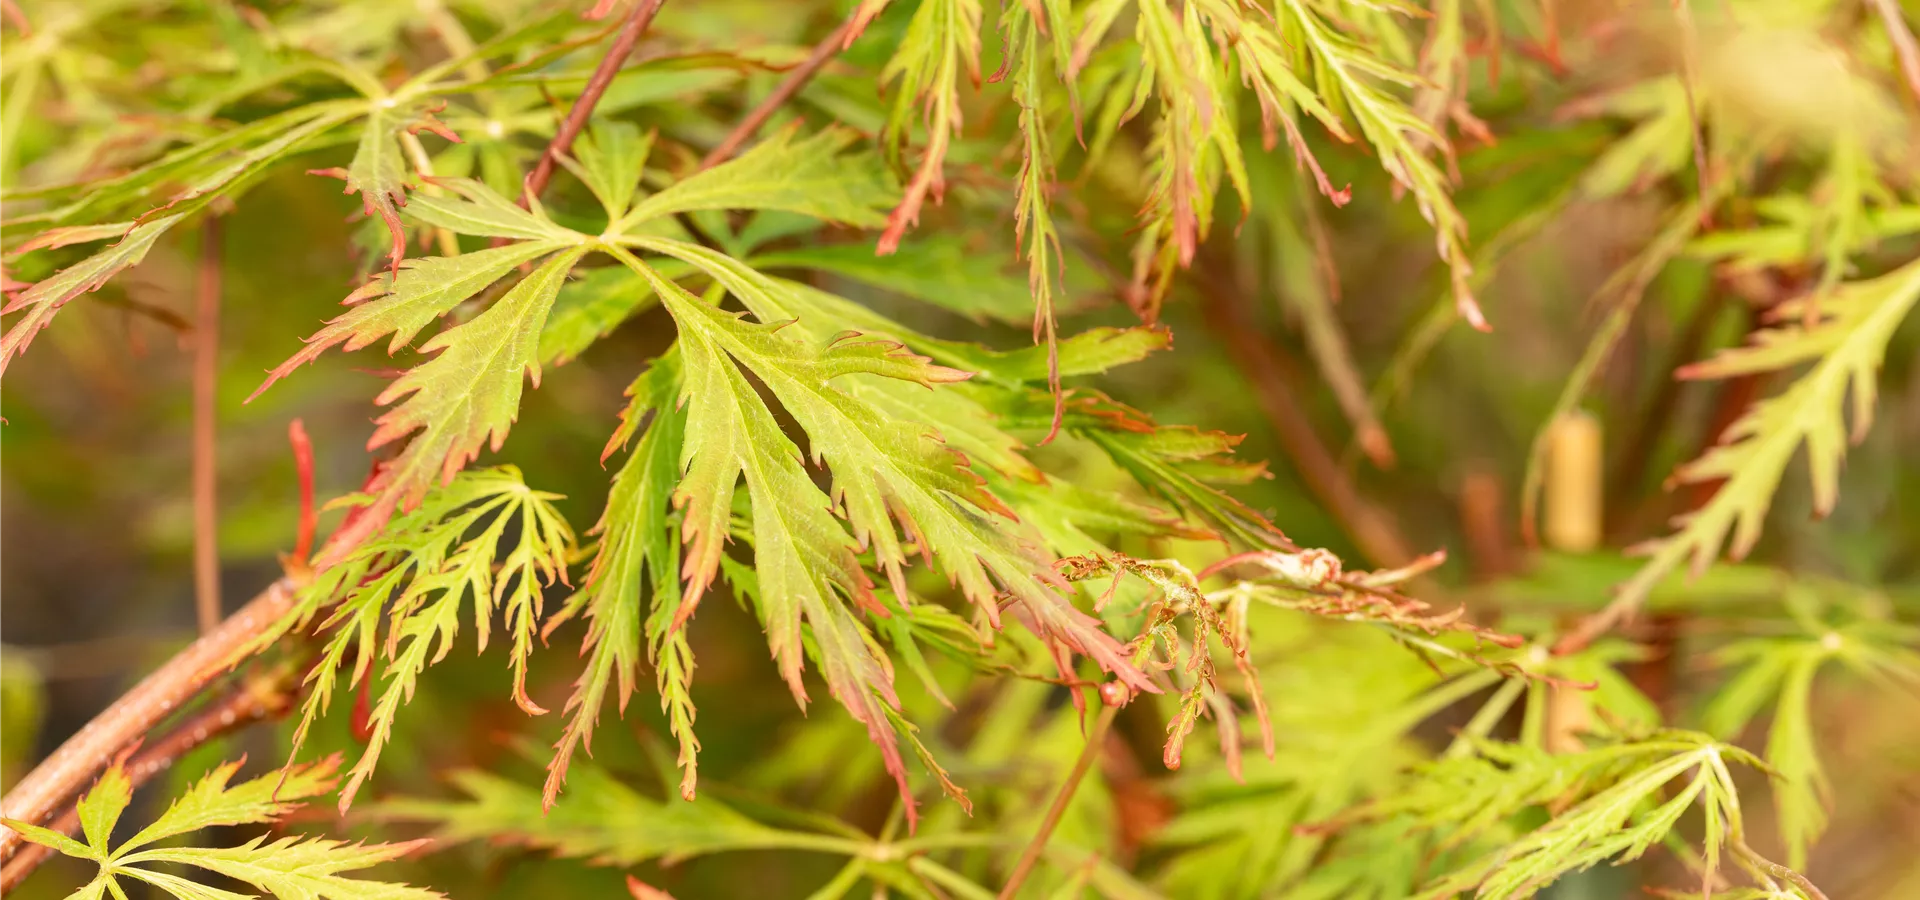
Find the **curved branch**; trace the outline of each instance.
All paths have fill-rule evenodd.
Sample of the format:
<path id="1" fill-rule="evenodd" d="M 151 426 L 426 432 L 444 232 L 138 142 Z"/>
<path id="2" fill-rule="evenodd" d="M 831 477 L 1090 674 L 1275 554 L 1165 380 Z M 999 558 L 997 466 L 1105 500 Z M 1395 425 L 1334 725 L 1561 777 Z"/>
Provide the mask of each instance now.
<path id="1" fill-rule="evenodd" d="M 236 662 L 238 652 L 268 630 L 292 608 L 299 585 L 290 578 L 281 578 L 213 630 L 191 644 L 84 726 L 0 799 L 0 816 L 36 824 L 42 823 L 83 790 L 119 753 L 193 698 L 214 679 Z M 23 841 L 20 833 L 0 825 L 0 860 L 13 857 Z"/>
<path id="2" fill-rule="evenodd" d="M 606 91 L 665 0 L 637 0 L 628 17 L 607 53 L 595 68 L 582 92 L 575 100 L 556 134 L 523 184 L 519 205 L 525 209 L 544 190 L 560 158 L 569 152 L 574 141 L 585 128 L 594 108 Z"/>
<path id="3" fill-rule="evenodd" d="M 705 170 L 728 160 L 741 149 L 777 110 L 793 98 L 848 42 L 848 36 L 854 33 L 855 19 L 850 18 L 818 43 L 804 61 L 789 72 L 773 91 L 742 119 L 730 133 L 703 158 L 699 168 Z"/>
<path id="4" fill-rule="evenodd" d="M 141 749 L 126 763 L 125 770 L 134 789 L 162 773 L 190 751 L 210 741 L 263 720 L 280 717 L 292 708 L 298 669 L 282 665 L 265 676 L 245 679 L 155 742 Z M 36 844 L 24 847 L 0 869 L 0 893 L 10 892 L 53 853 L 50 847 Z M 71 837 L 81 829 L 76 806 L 70 806 L 47 827 Z"/>

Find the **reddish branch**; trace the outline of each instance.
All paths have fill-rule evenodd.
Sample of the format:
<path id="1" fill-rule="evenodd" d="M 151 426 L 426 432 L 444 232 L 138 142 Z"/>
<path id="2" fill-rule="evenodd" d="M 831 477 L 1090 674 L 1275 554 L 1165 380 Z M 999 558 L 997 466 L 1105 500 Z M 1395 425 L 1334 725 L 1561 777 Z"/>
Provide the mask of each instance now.
<path id="1" fill-rule="evenodd" d="M 192 700 L 209 683 L 237 661 L 238 654 L 291 609 L 298 586 L 286 577 L 273 584 L 213 631 L 200 637 L 72 736 L 0 800 L 0 816 L 40 825 L 75 797 L 128 746 L 141 739 L 160 722 Z M 23 841 L 19 833 L 0 825 L 0 859 L 10 859 Z"/>
<path id="2" fill-rule="evenodd" d="M 194 334 L 192 468 L 192 487 L 194 518 L 194 567 L 196 610 L 201 634 L 209 633 L 219 625 L 222 609 L 220 593 L 217 508 L 217 409 L 219 318 L 222 289 L 220 219 L 209 216 L 202 226 Z"/>
<path id="3" fill-rule="evenodd" d="M 142 748 L 125 764 L 125 771 L 134 789 L 162 773 L 195 747 L 263 720 L 283 715 L 292 708 L 295 669 L 283 666 L 264 677 L 247 679 L 210 703 L 155 742 Z M 25 846 L 0 869 L 0 893 L 12 891 L 51 854 L 50 848 L 38 844 Z M 47 827 L 72 837 L 80 829 L 77 807 L 71 805 Z"/>
<path id="4" fill-rule="evenodd" d="M 560 158 L 568 154 L 574 141 L 586 126 L 594 108 L 607 90 L 665 0 L 637 0 L 607 53 L 593 71 L 581 95 L 576 98 L 561 126 L 532 171 L 525 179 L 519 205 L 523 208 L 530 208 L 531 202 L 541 194 L 551 178 Z"/>
<path id="5" fill-rule="evenodd" d="M 998 900 L 1010 900 L 1016 895 L 1038 861 L 1083 779 L 1097 757 L 1120 707 L 1109 704 L 1102 707 L 1080 755 L 1053 798 L 1039 829 L 1024 850 L 998 896 Z"/>
<path id="6" fill-rule="evenodd" d="M 1350 478 L 1314 430 L 1312 422 L 1293 395 L 1283 366 L 1244 311 L 1237 292 L 1217 278 L 1206 278 L 1202 308 L 1206 322 L 1252 386 L 1284 450 L 1303 483 L 1342 526 L 1369 561 L 1380 568 L 1398 568 L 1415 559 L 1390 519 L 1361 497 Z M 1205 268 L 1229 271 L 1210 264 Z"/>
<path id="7" fill-rule="evenodd" d="M 302 568 L 306 567 L 313 543 L 317 524 L 317 519 L 314 507 L 314 466 L 312 446 L 302 420 L 296 417 L 289 425 L 289 439 L 295 462 L 299 491 L 299 515 L 295 548 L 292 555 L 294 566 Z"/>
<path id="8" fill-rule="evenodd" d="M 788 102 L 838 53 L 848 44 L 856 26 L 854 19 L 849 19 L 816 45 L 806 60 L 789 72 L 776 88 L 740 121 L 731 133 L 717 145 L 701 162 L 700 169 L 705 170 L 728 160 L 758 131 L 777 110 Z"/>

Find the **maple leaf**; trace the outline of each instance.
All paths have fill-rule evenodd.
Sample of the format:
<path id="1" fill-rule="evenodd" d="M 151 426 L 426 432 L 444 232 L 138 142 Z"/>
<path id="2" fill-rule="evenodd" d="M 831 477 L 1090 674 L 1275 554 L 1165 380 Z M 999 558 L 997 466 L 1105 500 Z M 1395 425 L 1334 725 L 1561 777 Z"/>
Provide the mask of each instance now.
<path id="1" fill-rule="evenodd" d="M 346 168 L 315 170 L 310 173 L 340 178 L 345 182 L 345 194 L 359 194 L 366 215 L 381 220 L 390 237 L 389 267 L 396 275 L 406 249 L 406 233 L 398 212 L 407 202 L 409 175 L 398 136 L 401 131 L 431 130 L 450 141 L 459 142 L 461 138 L 433 117 L 432 109 L 419 102 L 404 103 L 394 96 L 371 98 L 355 154 Z"/>
<path id="2" fill-rule="evenodd" d="M 470 599 L 480 649 L 488 643 L 496 608 L 502 610 L 512 635 L 513 700 L 530 715 L 545 713 L 525 695 L 526 665 L 543 617 L 545 588 L 563 579 L 574 544 L 573 531 L 552 504 L 559 496 L 527 488 L 517 468 L 502 467 L 463 473 L 447 485 L 427 492 L 423 502 L 322 570 L 278 626 L 260 640 L 268 644 L 289 630 L 305 630 L 325 611 L 319 630 L 331 632 L 307 680 L 310 687 L 292 743 L 296 753 L 314 721 L 330 707 L 334 690 L 350 648 L 355 653 L 349 687 L 375 678 L 376 653 L 386 658 L 385 682 L 367 717 L 367 745 L 343 789 L 340 804 L 344 810 L 376 766 L 402 705 L 411 698 L 423 669 L 444 659 L 457 635 L 462 606 Z"/>
<path id="3" fill-rule="evenodd" d="M 808 432 L 813 456 L 833 470 L 835 507 L 843 506 L 862 547 L 871 547 L 880 566 L 897 585 L 905 559 L 904 546 L 892 524 L 896 519 L 937 566 L 955 581 L 995 628 L 999 624 L 997 596 L 1002 588 L 1025 606 L 1045 636 L 1089 657 L 1130 684 L 1149 691 L 1145 677 L 1127 663 L 1118 643 L 1060 595 L 1064 585 L 1035 546 L 1012 533 L 1010 512 L 964 466 L 964 460 L 944 448 L 922 426 L 890 420 L 820 376 L 859 373 L 924 384 L 965 380 L 966 374 L 896 350 L 891 342 L 845 340 L 836 344 L 831 368 L 794 358 L 765 332 L 726 329 L 714 333 L 767 385 Z M 701 268 L 748 306 L 762 322 L 809 321 L 788 309 L 806 304 L 804 294 L 707 249 L 666 239 L 634 238 L 632 244 L 678 258 Z M 719 313 L 693 301 L 669 306 L 683 331 Z M 682 574 L 692 580 L 697 569 Z"/>
<path id="4" fill-rule="evenodd" d="M 194 785 L 150 825 L 116 847 L 110 838 L 132 797 L 132 786 L 120 762 L 114 762 L 77 805 L 85 842 L 42 827 L 1 819 L 28 840 L 100 866 L 99 873 L 73 897 L 126 896 L 122 878 L 143 882 L 182 900 L 226 900 L 243 896 L 201 884 L 173 872 L 172 866 L 188 866 L 235 879 L 275 897 L 297 900 L 434 900 L 444 895 L 427 889 L 349 877 L 345 874 L 404 857 L 424 843 L 359 844 L 327 839 L 288 837 L 269 842 L 264 835 L 230 848 L 154 847 L 155 842 L 215 827 L 271 823 L 302 805 L 298 801 L 326 792 L 332 786 L 337 757 L 311 765 L 296 765 L 234 786 L 230 782 L 241 763 L 223 763 Z"/>
<path id="5" fill-rule="evenodd" d="M 1718 557 L 1724 545 L 1731 558 L 1741 559 L 1757 542 L 1773 496 L 1796 450 L 1806 444 L 1815 515 L 1829 513 L 1837 501 L 1839 474 L 1849 440 L 1862 440 L 1872 423 L 1878 371 L 1894 332 L 1920 299 L 1920 262 L 1911 264 L 1872 280 L 1843 283 L 1824 296 L 1808 296 L 1782 304 L 1771 313 L 1780 326 L 1756 332 L 1750 345 L 1723 351 L 1718 357 L 1680 370 L 1682 378 L 1719 378 L 1781 369 L 1811 361 L 1814 365 L 1781 395 L 1759 402 L 1728 427 L 1719 444 L 1675 473 L 1680 484 L 1725 480 L 1704 506 L 1675 520 L 1676 532 L 1631 548 L 1650 558 L 1622 587 L 1607 614 L 1623 615 L 1638 607 L 1657 582 L 1686 561 L 1696 576 Z M 1810 327 L 1803 317 L 1811 303 L 1818 317 Z"/>

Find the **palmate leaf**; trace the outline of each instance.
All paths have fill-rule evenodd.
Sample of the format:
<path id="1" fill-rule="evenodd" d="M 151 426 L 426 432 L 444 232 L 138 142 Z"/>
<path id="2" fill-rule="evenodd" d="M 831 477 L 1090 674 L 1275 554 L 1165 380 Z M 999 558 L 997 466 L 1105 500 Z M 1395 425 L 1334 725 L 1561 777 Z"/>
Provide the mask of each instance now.
<path id="1" fill-rule="evenodd" d="M 905 550 L 894 524 L 899 520 L 926 553 L 997 625 L 999 584 L 1021 601 L 1042 633 L 1150 691 L 1144 678 L 1121 657 L 1118 643 L 1051 588 L 1042 557 L 997 532 L 990 516 L 1003 510 L 962 463 L 915 424 L 892 420 L 832 384 L 839 378 L 868 375 L 931 386 L 965 376 L 901 351 L 898 344 L 847 336 L 819 352 L 783 337 L 775 326 L 749 324 L 702 302 L 635 259 L 631 263 L 649 279 L 679 326 L 687 409 L 683 478 L 674 497 L 683 514 L 684 588 L 676 616 L 684 622 L 717 573 L 738 481 L 745 479 L 751 503 L 757 591 L 772 651 L 797 700 L 806 702 L 800 674 L 804 652 L 802 623 L 807 624 L 830 687 L 880 747 L 904 795 L 911 796 L 885 707 L 897 707 L 889 663 L 843 603 L 881 609 L 855 553 L 869 547 L 900 593 Z M 833 495 L 822 494 L 801 466 L 800 456 L 744 376 L 748 371 L 765 384 L 808 435 L 813 457 L 833 472 Z M 713 273 L 738 294 L 771 301 L 781 286 L 740 267 Z M 843 510 L 854 529 L 851 537 L 832 513 Z"/>
<path id="2" fill-rule="evenodd" d="M 1619 614 L 1636 608 L 1665 575 L 1687 561 L 1696 575 L 1718 557 L 1724 545 L 1732 558 L 1741 559 L 1757 542 L 1772 498 L 1795 451 L 1806 444 L 1816 514 L 1825 515 L 1837 501 L 1839 471 L 1849 439 L 1860 440 L 1872 423 L 1877 374 L 1893 333 L 1920 298 L 1920 261 L 1875 279 L 1842 284 L 1828 295 L 1782 303 L 1775 313 L 1782 325 L 1756 333 L 1751 344 L 1681 370 L 1681 378 L 1717 378 L 1779 370 L 1810 361 L 1814 365 L 1784 393 L 1758 403 L 1730 426 L 1718 445 L 1676 473 L 1675 480 L 1684 484 L 1725 480 L 1705 506 L 1676 520 L 1677 532 L 1635 548 L 1650 557 L 1634 577 L 1623 584 L 1611 610 Z M 1819 322 L 1809 329 L 1803 322 L 1804 303 L 1817 303 Z"/>
<path id="3" fill-rule="evenodd" d="M 897 344 L 873 340 L 840 342 L 846 363 L 816 372 L 810 363 L 783 358 L 792 352 L 765 338 L 771 333 L 725 328 L 714 335 L 768 386 L 809 435 L 815 460 L 824 460 L 834 474 L 834 506 L 843 506 L 860 544 L 871 548 L 881 568 L 897 586 L 906 552 L 893 524 L 896 519 L 940 570 L 952 577 L 992 625 L 998 626 L 998 593 L 1002 588 L 1026 606 L 1046 637 L 1096 660 L 1101 666 L 1139 687 L 1145 681 L 1122 657 L 1117 643 L 1055 592 L 1061 584 L 1044 557 L 1009 532 L 1005 507 L 983 488 L 962 459 L 944 448 L 919 425 L 890 419 L 852 395 L 827 385 L 821 375 L 864 373 L 924 384 L 963 380 L 967 375 L 897 351 Z M 704 249 L 669 240 L 636 238 L 633 244 L 680 258 L 701 268 L 766 321 L 784 321 L 811 296 Z M 684 296 L 679 305 L 668 303 L 685 335 L 692 322 L 712 321 L 717 312 Z M 803 329 L 810 317 L 797 315 Z"/>
<path id="4" fill-rule="evenodd" d="M 304 629 L 325 612 L 320 628 L 333 630 L 307 680 L 311 688 L 292 742 L 297 753 L 314 721 L 330 707 L 333 693 L 350 648 L 355 653 L 349 686 L 375 677 L 376 654 L 386 657 L 385 683 L 368 715 L 368 744 L 343 789 L 340 804 L 344 810 L 374 769 L 402 705 L 412 698 L 420 673 L 451 651 L 465 603 L 471 602 L 480 648 L 487 644 L 495 611 L 502 610 L 513 637 L 514 700 L 530 714 L 545 712 L 527 698 L 524 687 L 526 664 L 543 615 L 543 589 L 562 579 L 575 542 L 572 530 L 551 503 L 559 497 L 527 488 L 516 469 L 502 467 L 465 473 L 444 486 L 428 492 L 419 507 L 392 520 L 379 534 L 353 547 L 338 562 L 322 570 L 268 641 L 288 629 Z"/>
<path id="5" fill-rule="evenodd" d="M 1804 587 L 1788 593 L 1788 606 L 1806 633 L 1789 638 L 1751 638 L 1715 650 L 1710 659 L 1718 667 L 1741 667 L 1712 697 L 1702 713 L 1703 728 L 1727 741 L 1736 738 L 1762 710 L 1771 706 L 1772 713 L 1763 756 L 1774 773 L 1773 794 L 1778 828 L 1786 846 L 1788 864 L 1799 869 L 1806 864 L 1808 849 L 1826 829 L 1831 801 L 1828 777 L 1822 765 L 1816 735 L 1814 695 L 1816 680 L 1836 662 L 1870 679 L 1908 687 L 1920 683 L 1920 658 L 1912 649 L 1920 640 L 1920 632 L 1904 624 L 1866 618 L 1842 624 L 1829 624 L 1806 601 L 1812 598 Z"/>
<path id="6" fill-rule="evenodd" d="M 1425 900 L 1442 900 L 1470 890 L 1490 900 L 1532 896 L 1562 876 L 1608 861 L 1618 864 L 1635 860 L 1654 845 L 1669 840 L 1683 815 L 1698 807 L 1703 824 L 1703 859 L 1709 882 L 1728 856 L 1759 885 L 1780 890 L 1778 896 L 1805 897 L 1797 882 L 1778 889 L 1773 879 L 1791 871 L 1762 859 L 1743 842 L 1744 824 L 1728 760 L 1758 767 L 1760 762 L 1737 748 L 1689 733 L 1667 732 L 1643 740 L 1562 756 L 1487 744 L 1493 756 L 1485 761 L 1475 757 L 1438 763 L 1437 779 L 1413 794 L 1382 802 L 1372 814 L 1391 812 L 1409 816 L 1423 829 L 1468 828 L 1467 834 L 1483 834 L 1522 810 L 1551 803 L 1573 803 L 1544 826 L 1520 833 L 1477 860 L 1432 881 L 1417 896 Z"/>
<path id="7" fill-rule="evenodd" d="M 370 845 L 323 839 L 284 838 L 268 843 L 264 835 L 232 848 L 153 847 L 154 842 L 214 827 L 272 823 L 300 806 L 299 801 L 331 790 L 337 758 L 310 765 L 299 765 L 236 785 L 229 784 L 240 763 L 223 763 L 189 789 L 161 817 L 127 841 L 110 849 L 110 836 L 131 798 L 131 786 L 119 762 L 114 763 L 78 805 L 87 841 L 84 845 L 53 831 L 10 820 L 6 824 L 21 831 L 26 839 L 100 866 L 99 874 L 74 897 L 126 896 L 122 878 L 144 882 L 182 900 L 225 900 L 247 896 L 201 884 L 170 870 L 175 866 L 188 866 L 232 878 L 283 900 L 434 900 L 440 893 L 401 884 L 363 880 L 344 875 L 399 858 L 417 849 L 422 842 Z M 167 871 L 151 868 L 152 864 L 170 864 Z"/>

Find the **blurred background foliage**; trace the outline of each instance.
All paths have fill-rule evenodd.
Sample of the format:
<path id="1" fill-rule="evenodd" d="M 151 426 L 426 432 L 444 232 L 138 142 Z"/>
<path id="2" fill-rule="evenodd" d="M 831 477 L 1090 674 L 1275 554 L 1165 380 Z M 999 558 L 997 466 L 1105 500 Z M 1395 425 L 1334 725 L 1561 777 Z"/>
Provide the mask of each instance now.
<path id="1" fill-rule="evenodd" d="M 1753 401 L 1783 391 L 1793 373 L 1676 382 L 1673 370 L 1743 341 L 1770 307 L 1818 282 L 1821 256 L 1789 232 L 1775 258 L 1744 268 L 1728 258 L 1765 252 L 1753 230 L 1832 207 L 1822 175 L 1835 78 L 1865 80 L 1896 151 L 1871 205 L 1878 240 L 1852 258 L 1861 278 L 1892 270 L 1920 253 L 1912 180 L 1916 103 L 1872 3 L 1766 0 L 1692 5 L 1690 33 L 1668 3 L 1473 3 L 1456 78 L 1466 100 L 1448 157 L 1491 335 L 1461 325 L 1427 222 L 1370 155 L 1311 129 L 1305 140 L 1350 205 L 1326 204 L 1285 151 L 1261 149 L 1252 98 L 1240 96 L 1251 210 L 1222 195 L 1217 225 L 1162 307 L 1174 348 L 1085 382 L 1167 422 L 1246 435 L 1237 455 L 1270 462 L 1270 475 L 1231 489 L 1297 541 L 1371 568 L 1444 547 L 1450 559 L 1420 586 L 1423 598 L 1516 634 L 1547 635 L 1601 606 L 1640 566 L 1621 554 L 1703 500 L 1700 485 L 1663 485 Z M 943 655 L 929 658 L 953 711 L 902 678 L 902 703 L 976 807 L 927 802 L 926 856 L 861 855 L 872 835 L 900 833 L 892 789 L 861 726 L 827 704 L 804 717 L 778 687 L 752 612 L 716 596 L 692 633 L 704 781 L 699 802 L 677 801 L 665 720 L 647 695 L 606 727 L 558 808 L 542 818 L 537 787 L 555 723 L 522 715 L 506 693 L 502 645 L 477 658 L 464 646 L 421 680 L 368 797 L 338 823 L 323 803 L 293 822 L 359 836 L 409 836 L 436 822 L 445 841 L 389 871 L 456 896 L 617 896 L 626 871 L 678 897 L 797 897 L 860 877 L 906 896 L 969 896 L 1028 832 L 1082 744 L 1081 720 L 1059 686 L 981 674 Z M 1601 684 L 1581 722 L 1638 718 L 1715 732 L 1790 770 L 1814 751 L 1825 774 L 1794 782 L 1832 817 L 1803 870 L 1834 898 L 1920 897 L 1920 719 L 1909 630 L 1920 606 L 1920 332 L 1908 321 L 1887 345 L 1874 427 L 1847 456 L 1835 509 L 1821 520 L 1800 464 L 1789 467 L 1749 562 L 1661 582 L 1641 616 L 1554 675 Z M 1250 751 L 1236 780 L 1205 740 L 1172 772 L 1158 758 L 1169 702 L 1130 705 L 1067 814 L 1032 896 L 1401 897 L 1460 859 L 1545 821 L 1540 809 L 1469 837 L 1386 818 L 1308 829 L 1408 789 L 1466 731 L 1511 742 L 1553 725 L 1558 688 L 1433 668 L 1380 633 L 1255 606 L 1252 643 L 1278 738 L 1273 760 Z M 193 636 L 190 353 L 196 232 L 181 230 L 110 286 L 72 302 L 5 381 L 2 778 L 8 783 Z M 221 582 L 231 605 L 276 578 L 295 533 L 297 477 L 284 432 L 296 416 L 313 436 L 320 497 L 358 489 L 381 357 L 333 354 L 250 402 L 241 402 L 375 266 L 386 236 L 335 183 L 301 172 L 346 163 L 345 143 L 263 177 L 225 217 L 218 449 Z M 150 3 L 20 3 L 34 31 L 5 36 L 5 181 L 40 186 L 118 169 L 210 127 L 195 106 L 246 63 L 247 31 L 270 19 L 298 45 L 343 57 L 437 59 L 428 14 L 455 14 L 478 36 L 534 17 L 533 0 Z M 685 170 L 853 4 L 706 0 L 668 3 L 599 111 L 660 134 L 658 165 Z M 941 249 L 918 275 L 967 297 L 960 314 L 875 286 L 851 264 L 807 277 L 924 332 L 1012 349 L 1027 343 L 1028 291 L 1009 222 L 1017 108 L 990 84 L 960 90 L 966 127 L 949 152 L 946 202 L 926 209 L 917 235 Z M 596 520 L 610 476 L 599 460 L 629 380 L 672 339 L 671 320 L 655 307 L 598 341 L 527 394 L 510 442 L 482 462 L 519 465 L 580 531 Z M 1063 333 L 1136 321 L 1124 303 L 1128 249 L 1154 151 L 1140 122 L 1119 129 L 1096 160 L 1063 152 L 1056 209 L 1070 248 L 1060 306 Z M 1583 398 L 1604 447 L 1602 540 L 1573 552 L 1528 547 L 1517 523 L 1528 459 L 1580 358 L 1623 304 L 1634 305 Z M 556 80 L 441 114 L 459 133 L 505 132 L 455 147 L 430 138 L 441 174 L 473 173 L 511 194 L 598 50 L 590 43 L 541 69 Z M 917 4 L 895 2 L 778 116 L 879 133 L 894 98 L 874 89 Z M 1324 4 L 1379 54 L 1416 67 L 1443 1 L 1432 4 Z M 286 756 L 284 724 L 209 744 L 140 796 L 152 809 L 222 758 L 265 769 Z M 1681 852 L 1564 878 L 1551 897 L 1620 897 L 1689 884 Z M 535 656 L 528 691 L 559 710 L 579 670 L 574 621 Z M 1073 442 L 1032 452 L 1056 478 L 1138 494 L 1112 465 Z M 1775 860 L 1792 856 L 1769 801 L 1786 780 L 1741 772 L 1752 842 Z M 1225 554 L 1218 544 L 1158 540 L 1115 548 L 1204 566 Z M 357 751 L 344 702 L 318 726 L 309 751 Z M 62 896 L 87 867 L 62 860 L 17 896 Z M 555 219 L 593 214 L 592 196 L 565 181 L 547 199 Z M 60 251 L 10 261 L 13 276 L 31 282 L 84 254 Z M 989 2 L 981 67 L 991 73 L 1002 53 Z M 239 122 L 277 107 L 270 95 L 221 110 Z M 1695 101 L 1714 180 L 1696 178 Z M 1662 232 L 1692 216 L 1699 230 L 1660 252 Z M 1640 296 L 1617 284 L 1654 255 Z M 1131 63 L 1121 54 L 1088 70 L 1103 78 Z M 1849 655 L 1856 645 L 1887 653 L 1887 667 Z M 1684 56 L 1696 79 L 1675 107 Z"/>

